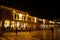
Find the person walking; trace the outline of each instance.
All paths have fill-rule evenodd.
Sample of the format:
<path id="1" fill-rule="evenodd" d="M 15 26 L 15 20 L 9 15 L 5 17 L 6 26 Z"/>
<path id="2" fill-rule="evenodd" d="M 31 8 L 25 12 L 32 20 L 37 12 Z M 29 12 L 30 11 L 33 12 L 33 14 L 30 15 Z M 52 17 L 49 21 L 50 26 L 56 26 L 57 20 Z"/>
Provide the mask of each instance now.
<path id="1" fill-rule="evenodd" d="M 16 34 L 17 36 L 17 31 L 18 31 L 16 27 Z"/>
<path id="2" fill-rule="evenodd" d="M 52 26 L 51 29 L 52 34 L 51 39 L 54 40 L 54 28 Z"/>
<path id="3" fill-rule="evenodd" d="M 31 32 L 31 28 L 29 28 L 29 32 Z"/>
<path id="4" fill-rule="evenodd" d="M 55 28 L 51 27 L 52 35 L 54 34 L 54 29 Z"/>

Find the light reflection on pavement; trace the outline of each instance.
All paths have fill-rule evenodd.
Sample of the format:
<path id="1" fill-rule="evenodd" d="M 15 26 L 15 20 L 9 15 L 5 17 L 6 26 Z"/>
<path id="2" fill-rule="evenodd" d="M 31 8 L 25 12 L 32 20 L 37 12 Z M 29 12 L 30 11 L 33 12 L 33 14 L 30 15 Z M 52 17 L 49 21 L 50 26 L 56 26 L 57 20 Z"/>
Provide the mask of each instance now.
<path id="1" fill-rule="evenodd" d="M 39 30 L 41 31 L 37 31 L 27 32 L 18 32 L 17 36 L 16 33 L 12 32 L 14 33 L 9 32 L 8 34 L 7 32 L 5 33 L 4 34 L 1 38 L 0 36 L 0 40 L 57 40 L 55 38 L 57 37 L 53 35 L 52 35 L 51 31 L 47 30 Z"/>

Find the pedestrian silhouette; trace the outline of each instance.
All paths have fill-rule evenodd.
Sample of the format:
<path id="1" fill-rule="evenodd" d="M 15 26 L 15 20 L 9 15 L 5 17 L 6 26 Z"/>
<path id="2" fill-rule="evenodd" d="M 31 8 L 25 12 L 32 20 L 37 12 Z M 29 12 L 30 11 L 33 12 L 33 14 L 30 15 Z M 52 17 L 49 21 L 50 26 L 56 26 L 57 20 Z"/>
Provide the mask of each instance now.
<path id="1" fill-rule="evenodd" d="M 16 27 L 16 34 L 17 36 L 17 31 L 18 31 Z"/>
<path id="2" fill-rule="evenodd" d="M 51 40 L 54 40 L 54 29 L 55 28 L 51 27 L 52 35 Z"/>
<path id="3" fill-rule="evenodd" d="M 52 36 L 54 32 L 54 28 L 52 27 L 51 26 Z"/>
<path id="4" fill-rule="evenodd" d="M 29 28 L 29 32 L 31 32 L 31 28 Z"/>

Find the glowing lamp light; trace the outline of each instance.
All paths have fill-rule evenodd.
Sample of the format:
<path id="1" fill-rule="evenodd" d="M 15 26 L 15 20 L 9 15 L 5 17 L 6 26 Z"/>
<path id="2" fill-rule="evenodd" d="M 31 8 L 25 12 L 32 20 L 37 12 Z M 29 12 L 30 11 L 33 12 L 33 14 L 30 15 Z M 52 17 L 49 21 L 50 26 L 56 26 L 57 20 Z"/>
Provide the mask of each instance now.
<path id="1" fill-rule="evenodd" d="M 27 16 L 29 16 L 28 13 Z"/>
<path id="2" fill-rule="evenodd" d="M 12 12 L 15 13 L 15 11 Z"/>
<path id="3" fill-rule="evenodd" d="M 49 23 L 54 23 L 52 24 L 56 23 L 53 21 L 49 21 Z"/>
<path id="4" fill-rule="evenodd" d="M 49 23 L 52 23 L 52 21 L 49 21 Z"/>

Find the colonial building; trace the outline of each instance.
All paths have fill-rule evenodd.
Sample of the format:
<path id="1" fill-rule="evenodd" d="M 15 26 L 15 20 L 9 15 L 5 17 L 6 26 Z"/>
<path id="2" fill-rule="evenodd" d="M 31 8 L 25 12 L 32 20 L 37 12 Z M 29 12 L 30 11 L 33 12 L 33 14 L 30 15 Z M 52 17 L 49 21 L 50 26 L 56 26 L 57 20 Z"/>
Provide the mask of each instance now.
<path id="1" fill-rule="evenodd" d="M 32 28 L 35 29 L 36 29 L 38 22 L 38 18 L 36 17 L 31 16 L 27 13 L 29 12 L 26 12 L 15 9 L 9 7 L 3 6 L 1 4 L 0 9 L 0 27 L 5 27 L 5 28 L 9 30 L 12 29 L 10 30 L 15 30 L 17 28 L 19 30 L 27 30 L 25 29 L 29 30 L 31 28 L 32 30 Z M 9 29 L 8 29 L 8 28 L 9 28 Z"/>
<path id="2" fill-rule="evenodd" d="M 0 5 L 0 28 L 3 27 L 7 30 L 16 30 L 16 28 L 19 30 L 36 30 L 38 27 L 38 29 L 41 28 L 46 28 L 50 27 L 54 25 L 54 22 L 50 20 L 50 21 L 45 19 L 41 19 L 30 15 L 28 14 L 30 13 L 26 12 L 12 8 Z"/>

